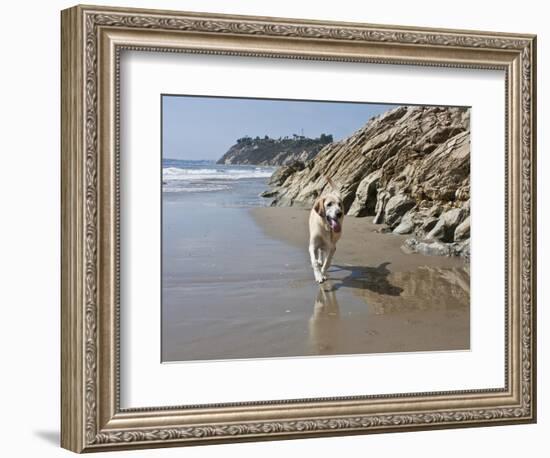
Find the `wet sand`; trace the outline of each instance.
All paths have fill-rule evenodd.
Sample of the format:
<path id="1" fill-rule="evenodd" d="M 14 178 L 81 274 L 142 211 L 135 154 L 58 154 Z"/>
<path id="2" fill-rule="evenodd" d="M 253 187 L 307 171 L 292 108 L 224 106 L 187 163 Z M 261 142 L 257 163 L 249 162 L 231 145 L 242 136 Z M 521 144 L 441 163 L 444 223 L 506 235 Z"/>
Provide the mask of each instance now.
<path id="1" fill-rule="evenodd" d="M 374 232 L 379 228 L 368 219 L 347 217 L 329 275 L 329 280 L 320 286 L 314 282 L 307 251 L 308 232 L 307 225 L 308 211 L 296 208 L 215 208 L 202 205 L 193 208 L 193 218 L 185 217 L 188 205 L 174 200 L 164 204 L 163 245 L 163 262 L 162 361 L 180 361 L 424 351 L 466 350 L 470 347 L 469 304 L 469 267 L 461 259 L 404 254 L 399 248 L 406 237 Z"/>

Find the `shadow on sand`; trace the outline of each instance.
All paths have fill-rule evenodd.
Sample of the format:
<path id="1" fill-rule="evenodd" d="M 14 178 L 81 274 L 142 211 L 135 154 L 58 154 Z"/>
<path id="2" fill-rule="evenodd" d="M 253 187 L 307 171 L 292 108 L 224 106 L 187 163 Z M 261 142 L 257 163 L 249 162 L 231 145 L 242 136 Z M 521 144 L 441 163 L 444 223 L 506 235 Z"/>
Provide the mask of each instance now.
<path id="1" fill-rule="evenodd" d="M 335 291 L 343 287 L 363 289 L 367 289 L 381 295 L 397 296 L 401 295 L 403 289 L 390 283 L 388 277 L 391 272 L 387 267 L 390 263 L 384 262 L 376 267 L 337 265 L 332 266 L 344 271 L 350 271 L 349 275 L 343 278 L 332 286 Z"/>

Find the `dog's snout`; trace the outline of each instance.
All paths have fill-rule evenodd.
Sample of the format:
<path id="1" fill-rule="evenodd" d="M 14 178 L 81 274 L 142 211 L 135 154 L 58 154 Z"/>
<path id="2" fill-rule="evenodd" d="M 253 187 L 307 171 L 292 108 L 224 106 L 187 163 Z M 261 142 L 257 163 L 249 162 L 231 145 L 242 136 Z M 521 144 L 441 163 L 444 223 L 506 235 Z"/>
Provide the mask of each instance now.
<path id="1" fill-rule="evenodd" d="M 343 214 L 341 210 L 337 210 L 335 213 L 335 216 L 338 218 L 342 217 Z"/>

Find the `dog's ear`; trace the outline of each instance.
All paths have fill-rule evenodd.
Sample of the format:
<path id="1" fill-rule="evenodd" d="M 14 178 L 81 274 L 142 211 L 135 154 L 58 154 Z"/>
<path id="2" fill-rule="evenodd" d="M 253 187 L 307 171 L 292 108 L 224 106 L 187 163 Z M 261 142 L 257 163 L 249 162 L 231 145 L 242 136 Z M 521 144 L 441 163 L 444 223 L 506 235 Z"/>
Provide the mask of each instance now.
<path id="1" fill-rule="evenodd" d="M 322 217 L 326 216 L 325 215 L 324 210 L 324 198 L 318 198 L 315 202 L 313 208 L 318 215 Z"/>

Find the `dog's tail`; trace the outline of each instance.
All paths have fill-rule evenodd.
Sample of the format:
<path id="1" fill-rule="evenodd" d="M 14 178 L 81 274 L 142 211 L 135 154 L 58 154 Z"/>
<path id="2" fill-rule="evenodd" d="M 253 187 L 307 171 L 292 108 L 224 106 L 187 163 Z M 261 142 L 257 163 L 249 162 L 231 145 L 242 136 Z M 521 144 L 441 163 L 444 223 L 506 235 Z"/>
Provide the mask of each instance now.
<path id="1" fill-rule="evenodd" d="M 328 183 L 334 191 L 340 192 L 340 187 L 335 184 L 331 178 L 325 175 L 324 177 Z"/>

